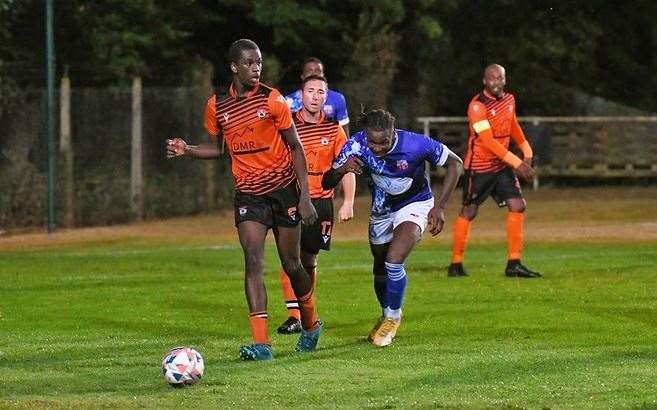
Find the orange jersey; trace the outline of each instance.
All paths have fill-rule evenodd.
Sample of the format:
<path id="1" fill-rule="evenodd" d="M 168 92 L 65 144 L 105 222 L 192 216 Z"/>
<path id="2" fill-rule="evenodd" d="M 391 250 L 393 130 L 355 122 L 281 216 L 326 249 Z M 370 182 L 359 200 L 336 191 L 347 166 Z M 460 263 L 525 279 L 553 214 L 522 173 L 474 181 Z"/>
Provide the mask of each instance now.
<path id="1" fill-rule="evenodd" d="M 498 99 L 484 91 L 474 96 L 468 107 L 468 115 L 469 135 L 466 155 L 464 161 L 464 167 L 475 172 L 483 173 L 488 172 L 496 172 L 508 166 L 515 168 L 520 165 L 521 160 L 508 150 L 511 138 L 521 147 L 525 158 L 532 157 L 532 152 L 518 123 L 516 116 L 515 98 L 512 94 L 506 93 Z"/>
<path id="2" fill-rule="evenodd" d="M 232 85 L 227 93 L 214 95 L 207 101 L 204 118 L 205 127 L 209 134 L 216 137 L 222 134 L 231 156 L 232 171 L 235 182 L 235 189 L 240 192 L 259 195 L 268 193 L 287 185 L 296 179 L 290 150 L 279 131 L 289 129 L 293 124 L 290 111 L 284 97 L 275 89 L 260 83 L 244 97 L 237 97 Z"/>
<path id="3" fill-rule="evenodd" d="M 294 116 L 294 120 L 300 140 L 303 146 L 307 162 L 309 191 L 311 198 L 332 198 L 334 194 L 334 190 L 324 190 L 322 187 L 322 180 L 324 173 L 331 169 L 333 161 L 339 154 L 347 139 L 343 129 L 337 122 L 326 119 L 325 115 L 321 114 L 319 121 L 315 123 L 306 122 L 303 118 L 299 110 Z"/>

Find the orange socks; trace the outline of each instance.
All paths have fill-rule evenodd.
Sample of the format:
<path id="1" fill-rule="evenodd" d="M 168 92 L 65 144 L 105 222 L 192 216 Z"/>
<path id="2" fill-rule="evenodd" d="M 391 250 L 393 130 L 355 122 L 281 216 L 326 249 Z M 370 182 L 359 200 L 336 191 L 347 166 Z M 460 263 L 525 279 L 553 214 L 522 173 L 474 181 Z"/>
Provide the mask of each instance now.
<path id="1" fill-rule="evenodd" d="M 453 246 L 452 263 L 462 263 L 464 258 L 464 254 L 467 246 L 467 242 L 469 238 L 471 222 L 462 216 L 458 216 L 455 222 L 453 230 Z"/>
<path id="2" fill-rule="evenodd" d="M 301 314 L 300 316 L 299 304 L 296 296 L 293 289 L 289 278 L 285 271 L 281 270 L 279 273 L 279 278 L 283 294 L 289 317 L 293 317 L 300 320 Z"/>
<path id="3" fill-rule="evenodd" d="M 299 302 L 301 313 L 301 320 L 303 329 L 307 330 L 311 330 L 315 325 L 318 319 L 316 311 L 314 290 L 315 289 L 311 288 L 310 292 L 304 296 L 299 298 Z"/>
<path id="4" fill-rule="evenodd" d="M 523 244 L 523 231 L 524 213 L 512 212 L 508 212 L 507 217 L 507 231 L 508 253 L 508 259 L 511 260 L 521 259 Z"/>
<path id="5" fill-rule="evenodd" d="M 259 344 L 264 344 L 271 345 L 271 342 L 268 337 L 267 320 L 268 316 L 266 311 L 262 312 L 258 312 L 250 313 L 249 318 L 252 336 L 254 343 Z"/>

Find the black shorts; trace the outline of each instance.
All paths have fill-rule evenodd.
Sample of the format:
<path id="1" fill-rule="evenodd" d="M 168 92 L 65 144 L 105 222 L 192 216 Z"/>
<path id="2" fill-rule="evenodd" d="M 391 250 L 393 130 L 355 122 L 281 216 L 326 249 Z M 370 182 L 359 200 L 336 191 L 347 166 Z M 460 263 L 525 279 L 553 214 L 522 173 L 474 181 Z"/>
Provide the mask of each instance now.
<path id="1" fill-rule="evenodd" d="M 480 205 L 486 200 L 488 196 L 492 196 L 497 203 L 499 207 L 505 207 L 507 199 L 516 198 L 522 198 L 522 193 L 518 179 L 513 169 L 508 167 L 497 172 L 487 173 L 478 173 L 466 170 L 464 174 L 463 199 L 463 205 L 465 206 L 473 204 Z"/>
<path id="2" fill-rule="evenodd" d="M 312 202 L 317 212 L 318 216 L 317 220 L 314 224 L 307 226 L 302 226 L 302 230 L 300 244 L 301 249 L 305 252 L 311 254 L 318 254 L 320 250 L 329 250 L 330 248 L 334 212 L 333 207 L 333 200 L 328 198 L 323 199 L 312 199 Z"/>
<path id="3" fill-rule="evenodd" d="M 259 195 L 237 192 L 235 193 L 234 204 L 235 226 L 244 221 L 255 221 L 261 223 L 269 228 L 282 227 L 294 227 L 298 225 L 300 220 L 297 210 L 299 199 L 299 190 L 296 180 L 286 186 L 263 195 Z"/>

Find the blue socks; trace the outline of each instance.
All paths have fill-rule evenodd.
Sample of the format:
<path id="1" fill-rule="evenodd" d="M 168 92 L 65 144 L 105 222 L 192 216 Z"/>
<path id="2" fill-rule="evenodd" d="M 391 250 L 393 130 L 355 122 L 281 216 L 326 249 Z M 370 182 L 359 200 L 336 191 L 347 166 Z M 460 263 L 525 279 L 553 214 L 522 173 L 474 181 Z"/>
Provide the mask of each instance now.
<path id="1" fill-rule="evenodd" d="M 398 264 L 385 262 L 387 277 L 386 283 L 387 287 L 387 294 L 386 301 L 387 305 L 384 309 L 384 315 L 398 320 L 401 316 L 401 308 L 403 301 L 407 280 L 404 264 Z"/>

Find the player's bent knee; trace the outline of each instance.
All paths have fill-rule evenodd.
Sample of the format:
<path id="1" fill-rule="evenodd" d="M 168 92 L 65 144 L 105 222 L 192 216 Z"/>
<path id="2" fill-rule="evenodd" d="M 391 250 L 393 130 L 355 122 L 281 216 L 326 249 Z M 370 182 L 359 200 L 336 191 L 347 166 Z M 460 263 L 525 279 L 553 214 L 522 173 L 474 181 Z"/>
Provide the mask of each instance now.
<path id="1" fill-rule="evenodd" d="M 288 273 L 289 276 L 295 276 L 299 274 L 303 269 L 301 262 L 297 259 L 287 259 L 282 262 L 284 270 Z"/>
<path id="2" fill-rule="evenodd" d="M 474 220 L 476 218 L 478 211 L 478 207 L 474 206 L 468 206 L 462 208 L 460 214 L 459 212 L 459 216 L 470 221 Z"/>
<path id="3" fill-rule="evenodd" d="M 510 212 L 519 213 L 523 213 L 526 209 L 526 204 L 524 200 L 525 199 L 515 199 L 511 200 L 508 200 L 508 209 Z"/>

